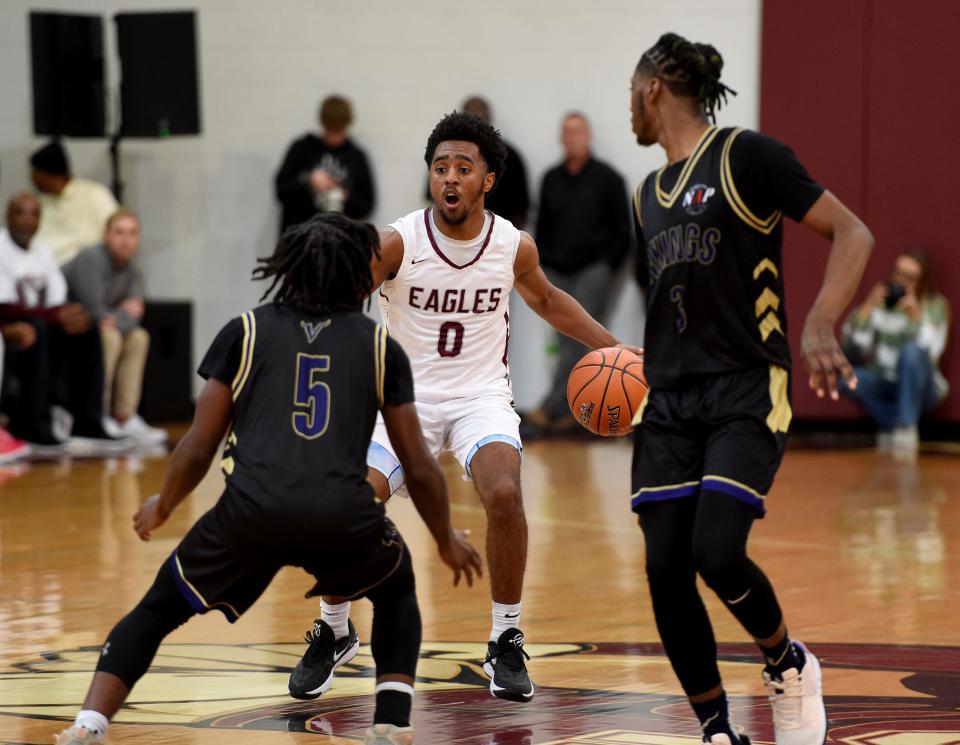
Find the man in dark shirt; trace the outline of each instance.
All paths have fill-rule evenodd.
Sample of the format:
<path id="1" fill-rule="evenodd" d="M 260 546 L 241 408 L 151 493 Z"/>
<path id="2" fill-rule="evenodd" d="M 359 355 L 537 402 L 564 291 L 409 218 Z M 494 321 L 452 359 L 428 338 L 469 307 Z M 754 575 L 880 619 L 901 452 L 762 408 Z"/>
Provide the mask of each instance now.
<path id="1" fill-rule="evenodd" d="M 561 135 L 565 161 L 546 172 L 542 184 L 536 234 L 542 265 L 553 284 L 578 300 L 588 313 L 602 323 L 611 305 L 611 283 L 630 246 L 630 218 L 625 184 L 621 176 L 608 165 L 594 158 L 591 152 L 591 134 L 588 121 L 583 114 L 574 112 L 564 117 Z M 566 385 L 571 369 L 588 349 L 569 337 L 557 335 L 558 359 L 550 389 L 537 410 L 529 414 L 529 422 L 539 429 L 554 429 L 577 425 L 569 414 L 566 396 Z"/>
<path id="2" fill-rule="evenodd" d="M 479 554 L 452 527 L 443 475 L 426 447 L 415 408 L 411 368 L 402 348 L 360 310 L 373 287 L 370 261 L 380 252 L 376 229 L 338 215 L 321 215 L 284 233 L 272 257 L 263 260 L 253 276 L 272 282 L 266 294 L 273 300 L 230 321 L 218 334 L 198 370 L 207 381 L 199 398 L 192 427 L 175 449 L 161 492 L 147 500 L 134 517 L 134 530 L 146 541 L 203 478 L 225 437 L 221 466 L 227 480 L 224 493 L 214 507 L 197 521 L 164 564 L 143 600 L 111 630 L 85 702 L 73 725 L 57 737 L 58 745 L 100 744 L 112 717 L 147 670 L 163 638 L 193 616 L 216 608 L 232 623 L 256 602 L 282 566 L 300 566 L 317 579 L 310 596 L 324 592 L 371 599 L 375 609 L 371 643 L 377 668 L 375 724 L 366 733 L 367 745 L 413 742 L 410 716 L 421 629 L 410 554 L 367 480 L 366 452 L 379 411 L 403 462 L 411 498 L 436 541 L 443 561 L 454 571 L 456 585 L 463 572 L 469 585 L 480 568 Z"/>
<path id="3" fill-rule="evenodd" d="M 288 149 L 275 179 L 276 195 L 282 206 L 281 232 L 290 226 L 303 222 L 319 212 L 341 212 L 355 219 L 365 219 L 373 212 L 375 197 L 373 178 L 366 154 L 348 136 L 348 129 L 353 120 L 352 108 L 348 100 L 340 96 L 330 96 L 322 102 L 319 113 L 320 134 L 309 133 L 294 141 Z"/>

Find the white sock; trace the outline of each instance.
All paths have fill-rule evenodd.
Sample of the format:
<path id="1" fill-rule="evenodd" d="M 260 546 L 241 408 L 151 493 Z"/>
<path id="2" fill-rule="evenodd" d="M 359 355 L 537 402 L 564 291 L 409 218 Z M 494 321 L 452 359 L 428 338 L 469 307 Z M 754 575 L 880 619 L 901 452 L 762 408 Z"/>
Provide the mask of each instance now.
<path id="1" fill-rule="evenodd" d="M 329 604 L 321 598 L 321 619 L 329 625 L 333 632 L 335 641 L 349 635 L 348 624 L 351 605 L 349 601 L 338 604 Z"/>
<path id="2" fill-rule="evenodd" d="M 414 688 L 408 684 L 397 682 L 385 682 L 376 684 L 375 693 L 378 693 L 389 690 L 407 694 L 413 697 L 414 695 Z"/>
<path id="3" fill-rule="evenodd" d="M 520 624 L 520 616 L 522 603 L 512 604 L 502 604 L 494 602 L 492 605 L 492 629 L 490 633 L 490 641 L 497 641 L 503 632 L 511 628 L 518 628 Z"/>
<path id="4" fill-rule="evenodd" d="M 102 714 L 93 710 L 81 710 L 77 715 L 75 719 L 75 725 L 83 728 L 101 738 L 105 737 L 109 724 L 109 720 Z"/>

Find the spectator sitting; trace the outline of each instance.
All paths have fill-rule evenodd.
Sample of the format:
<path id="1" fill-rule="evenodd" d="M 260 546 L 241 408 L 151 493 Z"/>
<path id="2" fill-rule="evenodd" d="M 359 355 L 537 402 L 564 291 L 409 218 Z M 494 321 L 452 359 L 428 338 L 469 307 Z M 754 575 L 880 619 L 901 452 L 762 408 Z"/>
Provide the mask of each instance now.
<path id="1" fill-rule="evenodd" d="M 545 174 L 542 182 L 536 236 L 542 266 L 553 284 L 576 299 L 590 315 L 602 323 L 614 300 L 611 289 L 615 275 L 631 246 L 630 217 L 625 182 L 612 167 L 592 157 L 590 125 L 582 113 L 570 113 L 563 119 L 561 137 L 565 160 Z M 588 348 L 568 337 L 558 334 L 558 358 L 550 389 L 538 409 L 527 415 L 526 422 L 533 426 L 532 435 L 539 430 L 559 430 L 577 427 L 567 406 L 566 387 L 570 371 Z"/>
<path id="2" fill-rule="evenodd" d="M 73 436 L 109 439 L 102 427 L 102 357 L 99 333 L 92 324 L 90 316 L 78 303 L 68 303 L 66 282 L 49 248 L 35 237 L 40 219 L 40 202 L 34 194 L 24 193 L 10 199 L 7 211 L 7 227 L 0 231 L 0 324 L 6 344 L 7 369 L 19 380 L 20 392 L 10 413 L 11 430 L 17 437 L 40 446 L 59 446 L 64 444 L 54 435 L 51 412 L 60 372 L 66 372 L 67 409 L 73 418 Z"/>
<path id="3" fill-rule="evenodd" d="M 323 101 L 319 113 L 319 119 L 322 129 L 320 134 L 309 133 L 294 141 L 288 149 L 275 179 L 276 195 L 282 206 L 281 232 L 291 225 L 302 223 L 319 212 L 342 212 L 352 218 L 364 220 L 374 208 L 374 187 L 372 173 L 365 153 L 348 138 L 348 129 L 354 118 L 349 100 L 339 96 L 330 96 Z"/>
<path id="4" fill-rule="evenodd" d="M 919 444 L 917 425 L 920 418 L 934 409 L 946 397 L 949 385 L 937 367 L 947 341 L 950 311 L 948 301 L 934 289 L 930 259 L 921 251 L 908 251 L 897 257 L 889 281 L 877 283 L 871 290 L 864 303 L 854 310 L 844 325 L 844 343 L 854 360 L 864 363 L 855 367 L 858 383 L 855 390 L 844 389 L 844 393 L 861 404 L 875 421 L 879 429 L 878 444 L 882 447 L 891 446 L 898 450 L 916 450 Z"/>
<path id="5" fill-rule="evenodd" d="M 81 304 L 100 328 L 104 359 L 104 429 L 114 437 L 129 437 L 159 443 L 166 441 L 167 434 L 164 430 L 150 427 L 138 414 L 144 372 L 150 340 L 148 332 L 140 326 L 144 311 L 144 292 L 141 275 L 132 260 L 140 242 L 140 220 L 134 212 L 121 208 L 108 219 L 102 243 L 85 249 L 63 267 L 70 299 Z"/>
<path id="6" fill-rule="evenodd" d="M 51 249 L 58 265 L 62 266 L 76 255 L 81 248 L 94 244 L 101 239 L 107 219 L 117 210 L 118 206 L 111 192 L 101 184 L 85 179 L 72 176 L 66 151 L 59 142 L 52 142 L 32 154 L 30 161 L 32 168 L 32 179 L 39 192 L 42 211 L 41 221 L 37 237 Z"/>

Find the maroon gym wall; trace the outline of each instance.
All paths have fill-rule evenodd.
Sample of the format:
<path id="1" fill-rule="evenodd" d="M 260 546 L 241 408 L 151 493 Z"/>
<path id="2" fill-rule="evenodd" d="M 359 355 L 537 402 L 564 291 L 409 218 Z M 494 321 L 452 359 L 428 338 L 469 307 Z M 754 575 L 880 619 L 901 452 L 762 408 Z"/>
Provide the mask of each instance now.
<path id="1" fill-rule="evenodd" d="M 950 225 L 956 226 L 955 184 L 960 176 L 960 149 L 952 136 L 960 119 L 960 97 L 954 91 L 956 29 L 960 27 L 960 4 L 938 0 L 914 0 L 907 5 L 879 0 L 810 0 L 801 3 L 765 0 L 762 9 L 760 129 L 790 144 L 813 176 L 863 218 L 878 242 L 854 304 L 860 301 L 868 288 L 887 274 L 896 254 L 909 247 L 923 247 L 932 255 L 938 286 L 959 313 L 960 269 Z M 852 404 L 820 401 L 809 390 L 799 359 L 799 338 L 804 318 L 819 289 L 829 244 L 787 220 L 784 251 L 787 311 L 790 321 L 789 335 L 796 364 L 793 394 L 795 417 L 808 419 L 849 418 L 861 416 Z M 941 367 L 954 389 L 938 416 L 960 422 L 960 344 L 951 338 Z"/>

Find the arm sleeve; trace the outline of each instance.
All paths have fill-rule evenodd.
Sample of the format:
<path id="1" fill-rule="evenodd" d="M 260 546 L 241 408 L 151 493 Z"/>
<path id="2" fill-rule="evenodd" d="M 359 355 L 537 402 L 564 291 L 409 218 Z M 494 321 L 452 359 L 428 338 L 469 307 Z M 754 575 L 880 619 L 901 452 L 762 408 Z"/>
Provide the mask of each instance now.
<path id="1" fill-rule="evenodd" d="M 237 317 L 228 322 L 218 334 L 210 346 L 198 368 L 198 374 L 206 380 L 214 378 L 231 387 L 240 367 L 243 337 L 243 327 L 241 318 Z"/>
<path id="2" fill-rule="evenodd" d="M 357 169 L 356 178 L 349 192 L 344 211 L 349 217 L 360 220 L 366 219 L 373 210 L 375 199 L 375 191 L 372 172 L 370 168 L 368 159 L 362 150 L 357 149 Z"/>
<path id="3" fill-rule="evenodd" d="M 62 270 L 49 250 L 46 254 L 47 291 L 46 300 L 46 307 L 51 308 L 63 305 L 67 302 L 67 283 Z"/>
<path id="4" fill-rule="evenodd" d="M 746 130 L 738 134 L 730 149 L 730 164 L 735 187 L 751 212 L 762 220 L 778 210 L 795 221 L 802 221 L 809 209 L 824 191 L 823 187 L 812 179 L 791 149 L 777 140 L 757 132 Z"/>
<path id="5" fill-rule="evenodd" d="M 386 360 L 384 382 L 384 405 L 399 405 L 414 402 L 414 394 L 413 377 L 408 357 L 398 342 L 388 336 L 386 348 Z"/>
<path id="6" fill-rule="evenodd" d="M 107 311 L 105 299 L 105 290 L 102 273 L 97 270 L 96 264 L 85 251 L 80 254 L 63 267 L 63 272 L 68 284 L 69 296 L 84 306 L 96 322 L 100 322 Z"/>
<path id="7" fill-rule="evenodd" d="M 306 166 L 301 154 L 298 140 L 291 144 L 286 153 L 282 164 L 275 178 L 275 186 L 277 199 L 284 204 L 292 198 L 308 193 L 305 181 Z"/>

